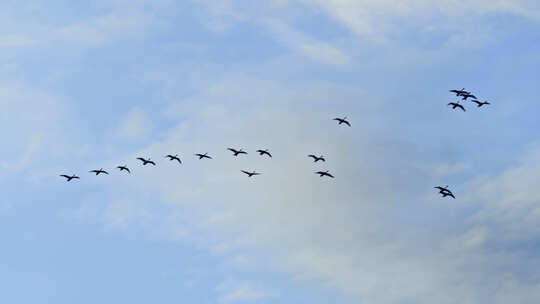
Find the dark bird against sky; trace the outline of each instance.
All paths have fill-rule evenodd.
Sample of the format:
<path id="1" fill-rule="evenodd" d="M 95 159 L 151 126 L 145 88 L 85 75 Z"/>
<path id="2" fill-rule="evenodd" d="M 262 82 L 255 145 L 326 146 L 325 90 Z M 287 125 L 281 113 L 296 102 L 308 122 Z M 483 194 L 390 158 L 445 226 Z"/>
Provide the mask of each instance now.
<path id="1" fill-rule="evenodd" d="M 92 170 L 88 172 L 95 173 L 96 176 L 100 174 L 108 174 L 106 175 L 110 174 L 102 168 L 98 170 Z"/>
<path id="2" fill-rule="evenodd" d="M 329 173 L 328 172 L 330 171 L 326 170 L 328 171 L 318 171 L 314 173 L 319 174 L 320 177 L 327 176 L 333 178 L 335 177 Z"/>
<path id="3" fill-rule="evenodd" d="M 325 158 L 321 155 L 322 156 L 318 157 L 312 154 L 308 155 L 308 157 L 310 157 L 314 159 L 314 162 L 322 161 L 325 162 Z"/>
<path id="4" fill-rule="evenodd" d="M 254 176 L 255 175 L 259 175 L 262 173 L 258 173 L 254 171 L 252 172 L 250 172 L 243 170 L 240 171 L 246 174 L 250 177 Z"/>
<path id="5" fill-rule="evenodd" d="M 240 154 L 248 154 L 248 153 L 242 150 L 243 149 L 237 150 L 233 148 L 227 148 L 229 151 L 233 152 L 234 156 L 238 156 Z"/>
<path id="6" fill-rule="evenodd" d="M 461 104 L 453 102 L 449 102 L 451 103 L 448 103 L 448 105 L 451 105 L 453 109 L 459 108 L 463 110 L 464 111 L 466 111 L 464 107 Z"/>
<path id="7" fill-rule="evenodd" d="M 66 178 L 67 183 L 68 182 L 72 180 L 73 179 L 79 179 L 81 178 L 75 175 L 70 176 L 66 175 L 59 175 L 62 177 Z"/>
<path id="8" fill-rule="evenodd" d="M 266 155 L 270 157 L 272 157 L 272 156 L 268 151 L 268 149 L 262 150 L 261 151 L 260 149 L 256 151 L 260 154 L 259 155 L 263 156 L 261 155 Z"/>
<path id="9" fill-rule="evenodd" d="M 125 165 L 123 166 L 117 166 L 118 169 L 120 169 L 120 171 L 128 171 L 126 172 L 131 173 L 129 168 Z"/>
<path id="10" fill-rule="evenodd" d="M 182 163 L 179 157 L 178 158 L 178 154 L 174 155 L 174 156 L 169 154 L 164 157 L 169 158 L 170 161 L 176 160 L 177 161 L 181 164 Z"/>
<path id="11" fill-rule="evenodd" d="M 338 125 L 345 124 L 349 126 L 350 128 L 351 126 L 351 124 L 347 121 L 347 117 L 342 117 L 344 118 L 336 118 L 332 119 L 338 121 Z"/>
<path id="12" fill-rule="evenodd" d="M 209 158 L 207 159 L 211 159 L 213 158 L 207 155 L 208 153 L 201 154 L 197 153 L 199 154 L 194 154 L 200 158 L 198 159 Z"/>
<path id="13" fill-rule="evenodd" d="M 149 157 L 148 160 L 145 159 L 141 157 L 137 158 L 137 159 L 141 161 L 142 161 L 143 166 L 144 165 L 151 164 L 155 166 L 156 166 L 155 162 L 151 161 Z"/>

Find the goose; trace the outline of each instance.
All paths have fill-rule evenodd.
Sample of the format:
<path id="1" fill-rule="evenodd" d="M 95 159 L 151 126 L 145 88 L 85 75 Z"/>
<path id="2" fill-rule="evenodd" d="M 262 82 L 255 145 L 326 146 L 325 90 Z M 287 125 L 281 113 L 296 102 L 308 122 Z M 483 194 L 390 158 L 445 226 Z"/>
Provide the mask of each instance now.
<path id="1" fill-rule="evenodd" d="M 128 171 L 126 172 L 131 173 L 129 168 L 125 165 L 121 166 L 117 166 L 116 168 L 120 169 L 120 171 Z"/>
<path id="2" fill-rule="evenodd" d="M 106 175 L 110 174 L 102 168 L 98 170 L 92 170 L 88 172 L 95 173 L 96 176 L 102 173 L 104 174 L 108 174 Z"/>
<path id="3" fill-rule="evenodd" d="M 155 166 L 156 166 L 155 162 L 150 160 L 150 158 L 148 158 L 148 160 L 145 159 L 141 157 L 137 158 L 137 159 L 141 161 L 142 161 L 143 166 L 144 165 L 151 164 Z"/>
<path id="4" fill-rule="evenodd" d="M 207 155 L 209 153 L 206 153 L 202 154 L 194 154 L 200 158 L 198 159 L 209 158 L 207 159 L 211 159 L 213 158 Z"/>
<path id="5" fill-rule="evenodd" d="M 268 151 L 268 149 L 264 150 L 257 150 L 258 154 L 259 152 L 259 155 L 263 156 L 261 155 L 268 155 L 269 157 L 273 157 L 272 156 Z"/>
<path id="6" fill-rule="evenodd" d="M 240 154 L 249 154 L 241 149 L 239 150 L 238 150 L 231 148 L 227 148 L 227 150 L 231 150 L 229 151 L 233 152 L 234 156 L 238 156 Z"/>
<path id="7" fill-rule="evenodd" d="M 478 100 L 470 100 L 478 105 L 476 106 L 478 107 L 482 107 L 484 105 L 489 105 L 490 103 L 486 101 L 482 102 Z"/>
<path id="8" fill-rule="evenodd" d="M 259 175 L 262 173 L 258 173 L 254 171 L 252 172 L 250 172 L 242 170 L 240 171 L 248 175 L 248 177 L 251 177 L 255 175 Z"/>
<path id="9" fill-rule="evenodd" d="M 69 176 L 64 174 L 59 176 L 66 178 L 67 183 L 68 182 L 72 180 L 73 179 L 80 179 L 80 177 L 75 175 Z"/>
<path id="10" fill-rule="evenodd" d="M 169 158 L 170 161 L 176 160 L 177 161 L 181 164 L 182 164 L 181 160 L 179 159 L 178 154 L 174 155 L 174 156 L 169 154 L 164 157 Z"/>
<path id="11" fill-rule="evenodd" d="M 449 102 L 451 103 L 448 103 L 448 105 L 452 105 L 453 110 L 454 109 L 459 108 L 463 110 L 463 111 L 467 111 L 465 109 L 461 104 L 453 102 Z"/>
<path id="12" fill-rule="evenodd" d="M 456 94 L 456 96 L 460 96 L 464 94 L 469 94 L 472 92 L 465 91 L 465 88 L 460 89 L 462 90 L 451 90 L 449 91 Z"/>
<path id="13" fill-rule="evenodd" d="M 338 121 L 338 125 L 340 125 L 344 123 L 345 124 L 349 126 L 350 128 L 351 126 L 351 124 L 347 121 L 347 117 L 342 117 L 344 118 L 336 118 L 332 119 Z"/>
<path id="14" fill-rule="evenodd" d="M 320 177 L 327 176 L 333 178 L 335 177 L 329 173 L 328 172 L 330 171 L 326 170 L 328 171 L 321 171 L 315 172 L 315 174 L 319 174 Z"/>
<path id="15" fill-rule="evenodd" d="M 325 162 L 325 158 L 321 155 L 322 156 L 318 157 L 312 154 L 308 155 L 308 157 L 310 157 L 314 159 L 314 162 L 322 161 Z"/>

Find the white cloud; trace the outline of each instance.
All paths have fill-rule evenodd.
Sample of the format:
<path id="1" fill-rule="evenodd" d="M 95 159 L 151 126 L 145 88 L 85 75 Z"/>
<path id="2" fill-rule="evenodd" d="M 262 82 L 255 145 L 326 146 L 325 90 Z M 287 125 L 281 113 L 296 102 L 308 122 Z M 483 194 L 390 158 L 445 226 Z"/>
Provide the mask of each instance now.
<path id="1" fill-rule="evenodd" d="M 256 287 L 250 282 L 243 282 L 232 279 L 228 279 L 218 285 L 215 289 L 219 294 L 219 301 L 222 303 L 254 302 L 261 299 L 268 298 L 273 298 L 277 297 L 275 293 L 271 293 L 266 291 L 262 291 L 260 288 Z"/>

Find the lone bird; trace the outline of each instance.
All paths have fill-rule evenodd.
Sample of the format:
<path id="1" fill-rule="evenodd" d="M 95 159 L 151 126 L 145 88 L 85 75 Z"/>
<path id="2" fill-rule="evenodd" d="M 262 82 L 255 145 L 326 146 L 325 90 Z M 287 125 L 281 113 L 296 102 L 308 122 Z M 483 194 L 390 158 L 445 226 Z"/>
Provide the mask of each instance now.
<path id="1" fill-rule="evenodd" d="M 96 176 L 103 173 L 104 174 L 108 174 L 106 175 L 110 174 L 102 168 L 98 170 L 92 170 L 88 172 L 95 173 Z"/>
<path id="2" fill-rule="evenodd" d="M 462 96 L 462 100 L 465 100 L 470 97 L 471 98 L 477 99 L 478 98 L 474 95 L 469 93 L 466 93 L 459 95 Z"/>
<path id="3" fill-rule="evenodd" d="M 138 157 L 140 158 L 136 158 L 144 163 L 141 163 L 144 165 L 151 164 L 155 166 L 156 166 L 155 162 L 151 161 L 149 157 L 148 160 L 145 159 L 141 157 Z"/>
<path id="4" fill-rule="evenodd" d="M 319 174 L 320 177 L 327 176 L 333 178 L 335 177 L 329 173 L 328 172 L 330 171 L 326 170 L 328 171 L 321 171 L 315 172 L 315 174 Z"/>
<path id="5" fill-rule="evenodd" d="M 446 187 L 437 186 L 433 188 L 439 189 L 439 193 L 441 194 L 443 198 L 447 196 L 449 196 L 455 199 L 455 197 L 452 192 L 448 189 L 448 185 L 444 186 Z"/>
<path id="6" fill-rule="evenodd" d="M 81 178 L 75 175 L 70 176 L 66 175 L 59 175 L 62 177 L 66 178 L 67 183 L 68 182 L 72 180 L 73 179 L 79 179 Z"/>
<path id="7" fill-rule="evenodd" d="M 126 172 L 131 173 L 129 168 L 125 165 L 123 166 L 117 166 L 116 168 L 120 169 L 120 171 L 128 171 Z"/>
<path id="8" fill-rule="evenodd" d="M 308 155 L 308 157 L 310 157 L 314 159 L 314 162 L 322 161 L 325 162 L 325 158 L 321 155 L 322 156 L 318 157 L 312 154 Z"/>
<path id="9" fill-rule="evenodd" d="M 246 174 L 250 177 L 254 176 L 255 175 L 259 175 L 262 173 L 258 173 L 254 171 L 252 172 L 250 172 L 242 170 L 240 171 Z"/>
<path id="10" fill-rule="evenodd" d="M 230 151 L 233 152 L 234 156 L 238 156 L 240 154 L 249 154 L 241 149 L 239 150 L 238 150 L 231 148 L 226 148 Z"/>
<path id="11" fill-rule="evenodd" d="M 490 103 L 486 101 L 482 102 L 478 100 L 470 100 L 478 105 L 476 106 L 478 107 L 482 107 L 484 105 L 489 105 Z"/>
<path id="12" fill-rule="evenodd" d="M 350 128 L 351 126 L 351 124 L 347 121 L 347 117 L 342 117 L 344 118 L 336 118 L 332 119 L 338 121 L 338 125 L 340 125 L 344 123 L 345 124 L 349 126 Z"/>
<path id="13" fill-rule="evenodd" d="M 269 157 L 273 157 L 272 156 L 268 151 L 268 149 L 264 150 L 257 150 L 258 154 L 259 152 L 259 155 L 263 156 L 261 155 L 268 155 Z"/>
<path id="14" fill-rule="evenodd" d="M 169 158 L 170 161 L 176 160 L 177 161 L 181 164 L 182 164 L 181 160 L 179 159 L 178 154 L 174 155 L 174 156 L 169 154 L 164 157 Z"/>
<path id="15" fill-rule="evenodd" d="M 449 102 L 451 103 L 448 103 L 448 105 L 452 105 L 453 110 L 454 109 L 459 108 L 463 110 L 463 111 L 467 111 L 465 109 L 461 104 L 453 102 Z"/>
<path id="16" fill-rule="evenodd" d="M 211 159 L 213 158 L 207 155 L 209 153 L 206 153 L 202 154 L 194 154 L 200 158 L 198 159 L 209 158 L 207 159 Z"/>
<path id="17" fill-rule="evenodd" d="M 462 90 L 451 90 L 449 91 L 456 94 L 456 96 L 460 96 L 464 94 L 469 94 L 472 92 L 465 91 L 465 88 L 460 89 Z"/>

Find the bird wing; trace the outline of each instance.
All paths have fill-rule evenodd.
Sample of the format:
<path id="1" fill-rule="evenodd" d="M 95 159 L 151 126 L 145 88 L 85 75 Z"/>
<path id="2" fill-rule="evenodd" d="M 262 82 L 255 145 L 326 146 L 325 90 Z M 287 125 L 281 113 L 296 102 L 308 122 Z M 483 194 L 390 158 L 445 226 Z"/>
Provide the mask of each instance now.
<path id="1" fill-rule="evenodd" d="M 249 175 L 252 173 L 242 170 L 240 171 L 244 173 L 248 175 Z"/>
<path id="2" fill-rule="evenodd" d="M 232 148 L 226 148 L 229 150 L 233 152 L 233 153 L 237 153 L 238 151 Z"/>
<path id="3" fill-rule="evenodd" d="M 178 157 L 174 158 L 181 164 L 182 164 L 182 162 Z"/>
<path id="4" fill-rule="evenodd" d="M 70 176 L 66 175 L 60 175 L 61 177 L 70 178 Z"/>
<path id="5" fill-rule="evenodd" d="M 455 199 L 455 196 L 451 193 L 446 194 L 449 196 L 450 196 Z"/>
<path id="6" fill-rule="evenodd" d="M 459 104 L 456 106 L 460 108 L 464 111 L 466 111 L 464 107 L 462 105 Z"/>
<path id="7" fill-rule="evenodd" d="M 104 173 L 108 175 L 110 174 L 106 171 L 101 171 Z"/>
<path id="8" fill-rule="evenodd" d="M 155 162 L 151 161 L 149 161 L 147 162 L 155 166 L 156 165 Z"/>
<path id="9" fill-rule="evenodd" d="M 314 155 L 308 155 L 308 157 L 312 157 L 314 160 L 317 159 L 318 159 L 318 157 Z"/>
<path id="10" fill-rule="evenodd" d="M 70 178 L 79 179 L 81 178 L 78 176 L 74 176 Z"/>
<path id="11" fill-rule="evenodd" d="M 350 128 L 351 126 L 351 125 L 348 121 L 344 121 L 345 125 L 346 123 Z"/>
<path id="12" fill-rule="evenodd" d="M 331 174 L 328 173 L 324 174 L 330 177 L 333 178 L 335 177 Z"/>
<path id="13" fill-rule="evenodd" d="M 145 162 L 147 161 L 143 158 L 140 157 L 138 158 L 137 159 L 143 162 Z"/>

